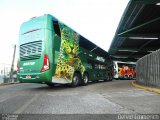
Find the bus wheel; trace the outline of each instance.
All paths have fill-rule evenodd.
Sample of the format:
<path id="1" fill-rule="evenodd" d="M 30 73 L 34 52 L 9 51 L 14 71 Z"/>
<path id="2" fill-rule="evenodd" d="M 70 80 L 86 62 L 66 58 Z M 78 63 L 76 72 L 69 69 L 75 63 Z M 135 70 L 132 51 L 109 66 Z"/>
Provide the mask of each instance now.
<path id="1" fill-rule="evenodd" d="M 84 73 L 82 81 L 82 85 L 85 86 L 88 84 L 89 78 L 87 73 Z"/>
<path id="2" fill-rule="evenodd" d="M 78 86 L 80 81 L 80 75 L 78 73 L 74 73 L 72 80 L 71 86 L 74 87 Z"/>
<path id="3" fill-rule="evenodd" d="M 106 82 L 110 80 L 109 76 L 107 75 L 105 80 L 104 78 L 104 82 Z"/>
<path id="4" fill-rule="evenodd" d="M 109 81 L 112 81 L 113 80 L 113 76 L 111 75 L 110 74 Z"/>
<path id="5" fill-rule="evenodd" d="M 125 74 L 124 79 L 127 80 L 128 78 L 127 74 L 126 76 Z"/>
<path id="6" fill-rule="evenodd" d="M 133 79 L 131 74 L 129 77 L 130 81 L 131 80 Z"/>

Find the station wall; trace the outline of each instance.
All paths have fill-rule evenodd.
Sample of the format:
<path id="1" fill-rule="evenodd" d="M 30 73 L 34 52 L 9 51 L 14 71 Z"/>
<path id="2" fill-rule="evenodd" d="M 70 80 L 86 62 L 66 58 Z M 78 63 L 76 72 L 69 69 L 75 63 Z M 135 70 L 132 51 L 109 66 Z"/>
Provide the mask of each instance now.
<path id="1" fill-rule="evenodd" d="M 160 88 L 160 49 L 156 51 L 143 57 L 137 61 L 136 70 L 136 78 L 138 83 L 141 84 L 146 85 L 144 86 L 156 87 Z"/>

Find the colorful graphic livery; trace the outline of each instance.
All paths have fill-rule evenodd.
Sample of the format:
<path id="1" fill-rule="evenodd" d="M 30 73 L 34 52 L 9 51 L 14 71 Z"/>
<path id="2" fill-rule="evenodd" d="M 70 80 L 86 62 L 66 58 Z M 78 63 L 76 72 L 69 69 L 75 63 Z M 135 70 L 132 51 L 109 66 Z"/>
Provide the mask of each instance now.
<path id="1" fill-rule="evenodd" d="M 114 64 L 114 78 L 117 79 L 135 79 L 136 77 L 136 73 L 135 69 L 136 67 L 136 63 L 132 63 L 134 62 L 130 63 L 124 62 L 115 61 L 113 62 Z"/>
<path id="2" fill-rule="evenodd" d="M 75 70 L 77 70 L 81 73 L 84 73 L 85 69 L 85 67 L 83 66 L 81 61 L 78 55 L 79 45 L 79 35 L 70 29 L 66 27 L 64 27 L 61 31 L 61 43 L 60 52 L 57 65 L 56 68 L 56 70 L 55 77 L 59 78 L 63 78 L 66 79 L 71 80 L 72 77 Z"/>
<path id="3" fill-rule="evenodd" d="M 18 78 L 20 82 L 35 83 L 45 83 L 50 86 L 51 86 L 57 83 L 65 84 L 69 84 L 74 87 L 80 85 L 87 85 L 88 81 L 106 80 L 112 80 L 112 62 L 108 53 L 103 50 L 64 24 L 60 22 L 54 17 L 50 15 L 43 15 L 45 16 L 36 17 L 22 24 L 20 29 L 19 40 L 19 48 L 18 71 Z"/>

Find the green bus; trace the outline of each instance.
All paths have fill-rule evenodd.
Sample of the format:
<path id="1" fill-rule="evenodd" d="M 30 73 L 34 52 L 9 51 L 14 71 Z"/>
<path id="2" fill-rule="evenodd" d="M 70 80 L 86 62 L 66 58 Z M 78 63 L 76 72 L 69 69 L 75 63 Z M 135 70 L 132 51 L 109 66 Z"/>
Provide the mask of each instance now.
<path id="1" fill-rule="evenodd" d="M 35 17 L 28 21 L 23 23 L 20 29 L 18 46 L 19 48 L 19 52 L 17 76 L 20 82 L 31 83 L 44 83 L 48 85 L 48 86 L 52 86 L 57 83 L 64 84 L 69 84 L 74 87 L 81 85 L 87 85 L 88 81 L 106 80 L 112 80 L 112 61 L 108 53 L 97 46 L 76 32 L 75 31 L 58 20 L 52 15 L 46 14 L 46 15 Z"/>

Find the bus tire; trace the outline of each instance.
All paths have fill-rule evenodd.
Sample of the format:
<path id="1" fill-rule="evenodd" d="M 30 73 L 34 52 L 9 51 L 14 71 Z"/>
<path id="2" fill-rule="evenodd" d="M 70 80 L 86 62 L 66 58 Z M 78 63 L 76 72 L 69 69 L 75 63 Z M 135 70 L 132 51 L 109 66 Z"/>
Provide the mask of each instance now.
<path id="1" fill-rule="evenodd" d="M 78 73 L 74 73 L 72 80 L 71 87 L 77 87 L 79 85 L 80 79 L 80 75 Z"/>
<path id="2" fill-rule="evenodd" d="M 132 75 L 129 75 L 129 79 L 132 80 L 133 79 Z"/>
<path id="3" fill-rule="evenodd" d="M 109 78 L 108 74 L 104 80 L 104 82 L 106 82 L 110 80 L 110 76 Z"/>
<path id="4" fill-rule="evenodd" d="M 82 81 L 82 86 L 86 86 L 88 84 L 89 78 L 89 77 L 87 73 L 84 73 Z"/>
<path id="5" fill-rule="evenodd" d="M 110 75 L 109 80 L 110 81 L 112 81 L 113 80 L 113 76 Z"/>
<path id="6" fill-rule="evenodd" d="M 127 80 L 128 79 L 128 75 L 124 75 L 124 79 Z"/>

